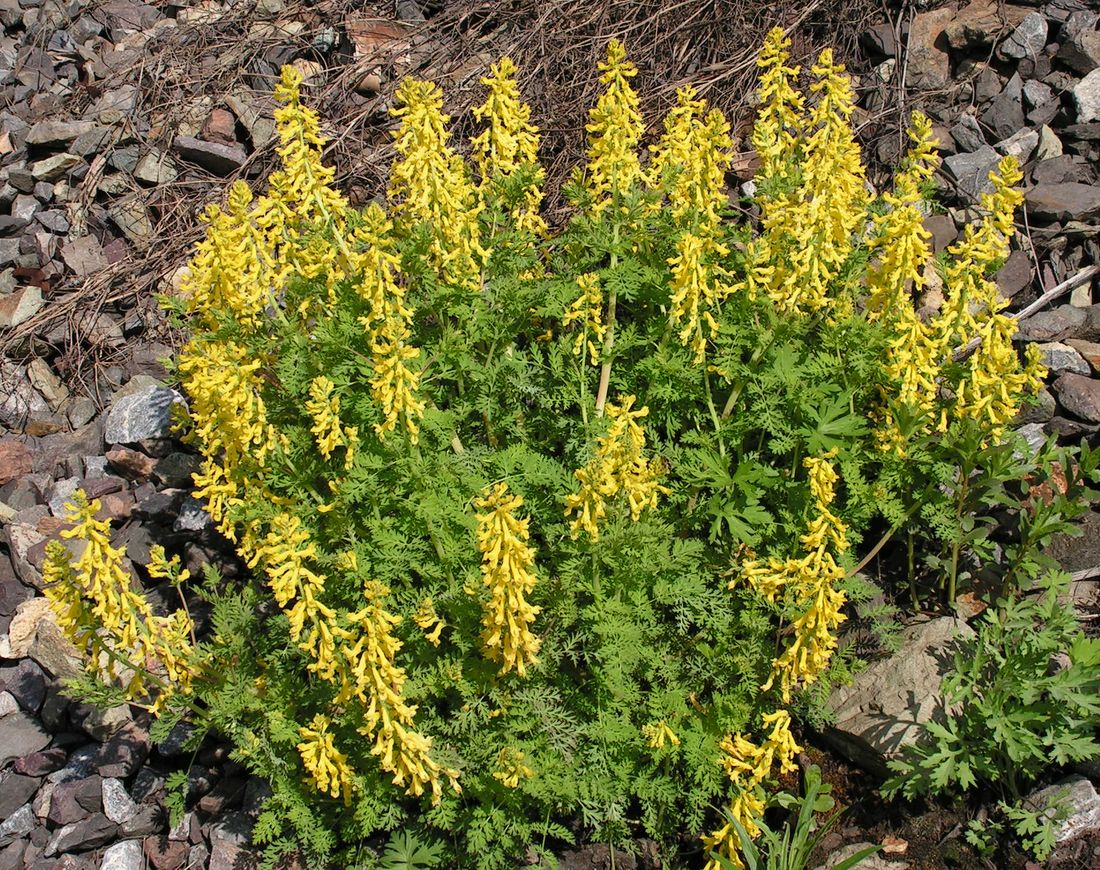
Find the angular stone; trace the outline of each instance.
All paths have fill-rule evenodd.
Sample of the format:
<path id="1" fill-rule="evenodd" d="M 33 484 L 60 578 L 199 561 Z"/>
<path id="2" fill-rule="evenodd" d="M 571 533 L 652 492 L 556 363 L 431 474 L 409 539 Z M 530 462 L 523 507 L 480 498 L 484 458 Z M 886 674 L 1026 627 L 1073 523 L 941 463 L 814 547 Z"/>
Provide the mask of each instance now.
<path id="1" fill-rule="evenodd" d="M 156 870 L 179 870 L 187 861 L 190 848 L 188 844 L 169 840 L 165 835 L 146 837 L 144 844 L 144 853 Z"/>
<path id="2" fill-rule="evenodd" d="M 999 52 L 1003 57 L 1015 59 L 1032 58 L 1037 57 L 1042 51 L 1045 46 L 1048 33 L 1048 25 L 1045 16 L 1039 12 L 1029 12 L 1016 28 L 999 46 Z"/>
<path id="3" fill-rule="evenodd" d="M 1100 374 L 1100 343 L 1076 339 L 1068 339 L 1065 343 L 1077 351 L 1090 367 L 1093 373 Z"/>
<path id="4" fill-rule="evenodd" d="M 78 155 L 64 152 L 35 162 L 31 167 L 32 178 L 36 181 L 52 182 L 60 180 L 77 167 L 84 164 L 84 159 Z"/>
<path id="5" fill-rule="evenodd" d="M 832 870 L 842 862 L 860 852 L 878 845 L 867 842 L 861 842 L 844 846 L 837 849 L 828 856 L 823 864 L 817 867 L 816 870 Z M 908 870 L 910 865 L 903 861 L 898 862 L 885 859 L 877 854 L 871 854 L 851 867 L 850 870 Z"/>
<path id="6" fill-rule="evenodd" d="M 173 143 L 173 148 L 182 159 L 197 164 L 215 175 L 226 176 L 238 170 L 247 160 L 247 155 L 242 146 L 233 146 L 207 142 L 193 137 L 177 136 Z"/>
<path id="7" fill-rule="evenodd" d="M 52 825 L 59 827 L 79 821 L 102 810 L 102 780 L 100 776 L 94 775 L 78 780 L 57 784 L 53 790 L 49 812 L 47 818 Z"/>
<path id="8" fill-rule="evenodd" d="M 142 804 L 132 819 L 121 826 L 121 835 L 128 837 L 145 837 L 163 832 L 166 826 L 164 816 L 159 806 L 155 805 Z"/>
<path id="9" fill-rule="evenodd" d="M 39 788 L 41 783 L 38 778 L 22 775 L 9 771 L 5 771 L 0 774 L 0 819 L 6 818 L 16 811 L 19 807 L 32 799 Z"/>
<path id="10" fill-rule="evenodd" d="M 984 145 L 972 153 L 961 153 L 945 158 L 943 165 L 948 174 L 955 180 L 960 194 L 965 202 L 977 204 L 980 200 L 981 194 L 992 192 L 993 186 L 989 179 L 989 175 L 996 167 L 1001 157 L 992 146 Z"/>
<path id="11" fill-rule="evenodd" d="M 136 196 L 132 196 L 118 201 L 109 206 L 107 210 L 109 216 L 119 228 L 130 243 L 140 250 L 144 250 L 153 241 L 154 229 L 148 211 L 142 199 Z"/>
<path id="12" fill-rule="evenodd" d="M 1055 784 L 1038 790 L 1029 795 L 1025 800 L 1026 805 L 1039 812 L 1060 805 L 1068 812 L 1068 816 L 1056 825 L 1055 842 L 1061 843 L 1073 838 L 1090 834 L 1100 829 L 1100 798 L 1091 782 L 1083 776 L 1073 775 Z"/>
<path id="13" fill-rule="evenodd" d="M 995 149 L 1003 155 L 1016 157 L 1018 163 L 1022 166 L 1028 161 L 1038 145 L 1040 135 L 1038 130 L 1022 129 L 1006 139 L 1002 140 L 994 145 Z"/>
<path id="14" fill-rule="evenodd" d="M 251 870 L 257 866 L 255 857 L 247 850 L 236 844 L 226 840 L 217 839 L 212 841 L 208 866 L 208 870 Z"/>
<path id="15" fill-rule="evenodd" d="M 1100 213 L 1100 186 L 1069 182 L 1054 184 L 1038 184 L 1025 194 L 1025 202 L 1029 216 L 1041 221 L 1089 221 Z"/>
<path id="16" fill-rule="evenodd" d="M 82 672 L 82 663 L 79 653 L 70 640 L 66 637 L 53 619 L 44 619 L 38 623 L 31 647 L 28 652 L 31 658 L 50 674 L 58 678 L 74 677 Z"/>
<path id="17" fill-rule="evenodd" d="M 969 113 L 963 113 L 954 126 L 950 129 L 950 133 L 960 152 L 972 152 L 978 150 L 987 144 L 984 133 L 975 117 Z"/>
<path id="18" fill-rule="evenodd" d="M 1079 374 L 1067 373 L 1061 375 L 1054 381 L 1052 388 L 1062 406 L 1076 417 L 1089 423 L 1100 423 L 1100 381 Z"/>
<path id="19" fill-rule="evenodd" d="M 127 720 L 104 742 L 97 757 L 97 767 L 102 776 L 123 779 L 133 775 L 144 762 L 148 755 L 150 748 L 149 734 L 146 730 L 131 720 Z"/>
<path id="20" fill-rule="evenodd" d="M 16 759 L 47 747 L 50 737 L 36 720 L 21 712 L 14 712 L 0 719 L 0 769 Z"/>
<path id="21" fill-rule="evenodd" d="M 100 863 L 100 870 L 145 870 L 144 856 L 141 840 L 132 839 L 116 843 L 106 849 Z"/>
<path id="22" fill-rule="evenodd" d="M 29 659 L 24 659 L 15 664 L 0 667 L 0 691 L 5 691 L 15 698 L 21 708 L 33 716 L 37 714 L 45 698 L 46 690 L 46 677 L 40 667 Z"/>
<path id="23" fill-rule="evenodd" d="M 40 287 L 33 285 L 26 285 L 16 289 L 13 293 L 5 297 L 0 297 L 0 328 L 9 328 L 17 326 L 27 321 L 42 309 L 44 302 Z"/>
<path id="24" fill-rule="evenodd" d="M 0 822 L 0 846 L 6 846 L 14 840 L 27 835 L 34 829 L 36 821 L 30 803 L 25 803 L 14 812 Z"/>
<path id="25" fill-rule="evenodd" d="M 66 265 L 71 269 L 78 278 L 85 278 L 105 268 L 107 264 L 102 247 L 94 236 L 86 235 L 75 239 L 66 241 L 61 250 L 61 256 Z"/>
<path id="26" fill-rule="evenodd" d="M 242 846 L 250 844 L 253 819 L 243 812 L 226 812 L 209 825 L 208 836 L 211 842 L 225 841 Z"/>
<path id="27" fill-rule="evenodd" d="M 997 139 L 1004 139 L 1011 136 L 1025 125 L 1026 121 L 1023 108 L 1022 79 L 1017 72 L 1012 77 L 982 116 L 983 123 L 990 128 Z"/>
<path id="28" fill-rule="evenodd" d="M 102 814 L 98 813 L 89 818 L 65 826 L 56 831 L 46 845 L 45 854 L 51 856 L 61 853 L 89 850 L 110 843 L 117 835 L 118 827 Z"/>
<path id="29" fill-rule="evenodd" d="M 117 399 L 109 411 L 105 432 L 107 443 L 118 444 L 134 443 L 149 438 L 166 438 L 171 436 L 171 407 L 184 401 L 176 390 L 155 387 Z"/>
<path id="30" fill-rule="evenodd" d="M 27 755 L 15 762 L 13 768 L 17 773 L 37 777 L 45 776 L 64 767 L 68 756 L 64 748 L 55 747 Z"/>
<path id="31" fill-rule="evenodd" d="M 133 819 L 138 810 L 138 806 L 129 795 L 120 779 L 114 778 L 105 778 L 102 782 L 102 797 L 103 811 L 107 818 L 116 823 L 121 825 Z"/>
<path id="32" fill-rule="evenodd" d="M 241 89 L 224 97 L 226 104 L 248 131 L 254 149 L 261 149 L 275 139 L 276 129 L 273 114 L 274 104 L 270 99 L 265 100 L 249 89 Z"/>
<path id="33" fill-rule="evenodd" d="M 33 125 L 27 132 L 25 141 L 28 145 L 43 146 L 55 146 L 64 145 L 94 129 L 97 125 L 93 122 L 82 120 L 44 120 Z"/>
<path id="34" fill-rule="evenodd" d="M 1033 276 L 1030 256 L 1019 250 L 1013 250 L 1002 267 L 995 275 L 995 280 L 1002 296 L 1009 299 L 1030 285 Z"/>
<path id="35" fill-rule="evenodd" d="M 1026 14 L 1025 10 L 1012 6 L 999 4 L 996 0 L 973 0 L 960 9 L 945 29 L 946 40 L 952 49 L 965 50 L 987 46 L 1008 33 L 1012 32 L 1022 21 Z"/>
<path id="36" fill-rule="evenodd" d="M 905 746 L 914 744 L 923 732 L 922 724 L 942 714 L 943 698 L 941 684 L 950 662 L 949 652 L 958 639 L 972 637 L 974 632 L 962 619 L 940 617 L 904 630 L 900 649 L 889 657 L 872 663 L 857 675 L 851 685 L 835 688 L 828 702 L 835 716 L 835 725 L 826 731 L 826 740 L 854 762 L 884 776 L 887 772 L 886 761 L 896 756 Z"/>
<path id="37" fill-rule="evenodd" d="M 1073 88 L 1073 95 L 1077 108 L 1077 118 L 1078 124 L 1084 124 L 1100 120 L 1100 69 L 1094 69 L 1078 82 Z"/>
<path id="38" fill-rule="evenodd" d="M 1083 30 L 1075 35 L 1072 39 L 1062 44 L 1056 56 L 1058 60 L 1064 63 L 1082 75 L 1088 74 L 1100 66 L 1100 31 L 1092 30 Z"/>
<path id="39" fill-rule="evenodd" d="M 152 185 L 168 184 L 176 180 L 178 176 L 178 171 L 173 160 L 165 154 L 157 151 L 152 151 L 145 154 L 138 160 L 133 172 L 134 177 L 139 181 Z"/>
<path id="40" fill-rule="evenodd" d="M 139 451 L 124 447 L 116 447 L 106 452 L 106 459 L 112 468 L 129 480 L 141 482 L 146 480 L 152 475 L 156 460 Z"/>
<path id="41" fill-rule="evenodd" d="M 1042 354 L 1042 362 L 1053 374 L 1060 374 L 1068 372 L 1081 375 L 1090 375 L 1090 367 L 1083 357 L 1071 346 L 1058 342 L 1038 344 L 1039 349 Z"/>
<path id="42" fill-rule="evenodd" d="M 0 442 L 0 486 L 17 479 L 32 471 L 32 456 L 31 449 L 22 441 L 12 438 L 2 438 Z"/>

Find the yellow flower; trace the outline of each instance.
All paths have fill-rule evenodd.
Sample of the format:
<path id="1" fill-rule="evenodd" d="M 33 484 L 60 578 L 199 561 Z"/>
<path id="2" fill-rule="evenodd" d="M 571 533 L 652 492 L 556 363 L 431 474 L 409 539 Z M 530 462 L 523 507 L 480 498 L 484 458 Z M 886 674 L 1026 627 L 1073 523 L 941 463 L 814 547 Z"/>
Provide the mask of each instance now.
<path id="1" fill-rule="evenodd" d="M 669 319 L 673 326 L 680 326 L 678 334 L 681 342 L 692 349 L 694 364 L 701 364 L 705 356 L 706 341 L 702 324 L 705 322 L 712 338 L 720 331 L 714 314 L 721 300 L 730 290 L 716 279 L 712 263 L 714 259 L 729 254 L 728 248 L 708 236 L 698 236 L 691 232 L 684 232 L 676 242 L 676 255 L 668 260 L 672 273 Z"/>
<path id="2" fill-rule="evenodd" d="M 322 375 L 314 378 L 310 385 L 309 393 L 310 397 L 305 403 L 306 409 L 313 421 L 311 432 L 315 437 L 318 448 L 324 458 L 328 460 L 337 447 L 346 446 L 348 442 L 340 423 L 340 397 L 334 394 L 335 386 L 331 380 Z"/>
<path id="3" fill-rule="evenodd" d="M 588 114 L 587 185 L 594 199 L 593 212 L 598 213 L 614 203 L 618 206 L 643 175 L 636 149 L 644 131 L 644 125 L 639 109 L 639 98 L 628 81 L 637 74 L 637 68 L 627 59 L 624 45 L 619 40 L 611 40 L 608 45 L 607 59 L 599 64 L 604 91 Z"/>
<path id="4" fill-rule="evenodd" d="M 483 619 L 482 648 L 489 659 L 502 662 L 501 675 L 514 669 L 520 677 L 525 675 L 527 666 L 536 663 L 540 641 L 529 630 L 541 608 L 530 605 L 527 600 L 538 580 L 533 572 L 535 552 L 529 545 L 528 518 L 518 519 L 515 514 L 523 505 L 522 497 L 508 493 L 507 484 L 503 482 L 491 489 L 487 487 L 473 504 L 478 509 L 477 544 L 482 557 L 481 570 L 484 584 L 491 592 Z"/>
<path id="5" fill-rule="evenodd" d="M 342 797 L 345 805 L 350 805 L 353 792 L 355 788 L 353 773 L 347 762 L 347 756 L 336 749 L 333 736 L 328 730 L 332 722 L 321 714 L 317 714 L 309 727 L 303 726 L 299 729 L 299 734 L 303 741 L 297 746 L 311 783 L 317 790 L 334 798 Z"/>
<path id="6" fill-rule="evenodd" d="M 606 330 L 606 326 L 603 321 L 603 299 L 600 290 L 599 279 L 597 273 L 585 273 L 577 278 L 577 283 L 581 290 L 580 296 L 574 301 L 566 312 L 562 320 L 563 327 L 578 321 L 583 327 L 574 340 L 574 354 L 581 355 L 587 347 L 590 362 L 594 367 L 599 361 L 599 343 L 603 340 Z"/>
<path id="7" fill-rule="evenodd" d="M 436 612 L 433 600 L 430 596 L 422 600 L 412 620 L 425 632 L 426 639 L 435 646 L 440 646 L 440 636 L 442 629 L 446 627 L 446 623 Z"/>
<path id="8" fill-rule="evenodd" d="M 493 777 L 502 783 L 505 787 L 513 789 L 518 787 L 522 780 L 532 778 L 535 774 L 534 770 L 525 764 L 525 754 L 521 750 L 506 747 L 500 751 L 497 761 L 497 770 L 493 772 Z"/>
<path id="9" fill-rule="evenodd" d="M 523 189 L 522 198 L 512 207 L 511 214 L 518 228 L 540 235 L 546 232 L 546 223 L 539 215 L 543 195 L 541 189 L 544 173 L 538 163 L 539 136 L 537 127 L 530 122 L 531 108 L 521 101 L 515 78 L 517 67 L 507 55 L 490 68 L 490 75 L 479 80 L 490 90 L 485 103 L 473 109 L 474 116 L 481 121 L 488 121 L 487 128 L 471 140 L 471 146 L 481 177 L 479 189 L 483 197 L 488 187 L 494 180 L 511 178 L 519 169 L 531 172 L 531 180 Z"/>
<path id="10" fill-rule="evenodd" d="M 799 67 L 788 66 L 790 41 L 781 27 L 775 27 L 767 35 L 757 63 L 761 73 L 757 91 L 757 98 L 761 107 L 753 129 L 752 142 L 760 161 L 759 178 L 771 179 L 785 177 L 790 173 L 801 134 L 803 105 L 803 98 L 791 84 L 799 76 Z"/>
<path id="11" fill-rule="evenodd" d="M 621 405 L 607 404 L 606 415 L 610 423 L 607 434 L 597 440 L 597 454 L 581 469 L 573 474 L 581 484 L 580 491 L 566 496 L 565 515 L 577 514 L 571 525 L 572 537 L 577 538 L 582 530 L 586 531 L 594 544 L 599 538 L 599 523 L 606 515 L 606 501 L 622 492 L 626 493 L 632 520 L 636 522 L 646 507 L 656 508 L 658 495 L 669 493 L 669 489 L 657 483 L 661 471 L 660 462 L 652 463 L 644 456 L 645 434 L 637 420 L 648 415 L 647 406 L 632 412 L 635 396 L 626 396 Z"/>
<path id="12" fill-rule="evenodd" d="M 681 742 L 678 736 L 672 730 L 664 719 L 655 723 L 642 726 L 642 733 L 646 737 L 648 746 L 654 749 L 660 749 L 664 748 L 666 742 L 673 746 L 679 746 Z"/>
<path id="13" fill-rule="evenodd" d="M 461 157 L 449 147 L 445 126 L 449 118 L 442 111 L 443 98 L 440 89 L 432 82 L 404 79 L 395 92 L 397 107 L 390 112 L 401 121 L 394 135 L 396 149 L 401 159 L 391 168 L 389 195 L 396 216 L 410 228 L 424 226 L 430 235 L 429 261 L 445 284 L 479 291 L 481 284 L 481 265 L 489 254 L 481 245 L 478 218 L 481 206 Z"/>
<path id="14" fill-rule="evenodd" d="M 384 420 L 374 427 L 380 439 L 395 429 L 398 420 L 402 420 L 412 444 L 417 444 L 419 433 L 419 421 L 426 405 L 415 397 L 421 375 L 407 364 L 418 358 L 421 351 L 410 343 L 411 333 L 405 322 L 395 317 L 390 317 L 382 325 L 371 344 L 374 371 L 370 381 L 372 396 L 381 408 Z"/>
<path id="15" fill-rule="evenodd" d="M 789 590 L 800 612 L 792 625 L 794 639 L 774 661 L 771 676 L 762 688 L 765 692 L 779 679 L 783 701 L 788 704 L 792 688 L 798 684 L 809 685 L 826 669 L 837 644 L 835 630 L 846 618 L 841 611 L 847 597 L 836 586 L 845 576 L 845 570 L 838 565 L 830 548 L 839 554 L 848 550 L 845 525 L 830 509 L 838 477 L 829 460 L 835 456 L 835 448 L 821 457 L 807 457 L 803 463 L 808 472 L 810 488 L 817 515 L 809 521 L 807 532 L 800 539 L 806 555 L 800 559 L 779 560 L 772 557 L 765 566 L 756 560 L 745 561 L 738 576 L 729 584 L 731 589 L 744 582 L 772 602 L 781 591 Z"/>
<path id="16" fill-rule="evenodd" d="M 62 631 L 86 657 L 86 667 L 92 674 L 101 671 L 100 658 L 107 659 L 103 670 L 108 680 L 125 675 L 127 699 L 138 703 L 150 696 L 149 678 L 156 668 L 166 674 L 151 708 L 155 715 L 174 694 L 190 694 L 194 677 L 200 672 L 193 643 L 193 625 L 188 615 L 180 610 L 166 617 L 155 616 L 146 598 L 132 588 L 133 580 L 123 566 L 125 550 L 110 546 L 110 521 L 95 519 L 101 507 L 98 500 L 89 501 L 79 489 L 66 507 L 72 528 L 61 531 L 61 537 L 84 544 L 75 564 L 68 550 L 58 542 L 51 542 L 43 568 L 44 591 Z M 188 573 L 180 569 L 178 557 L 167 561 L 162 547 L 153 547 L 150 575 L 185 582 Z"/>

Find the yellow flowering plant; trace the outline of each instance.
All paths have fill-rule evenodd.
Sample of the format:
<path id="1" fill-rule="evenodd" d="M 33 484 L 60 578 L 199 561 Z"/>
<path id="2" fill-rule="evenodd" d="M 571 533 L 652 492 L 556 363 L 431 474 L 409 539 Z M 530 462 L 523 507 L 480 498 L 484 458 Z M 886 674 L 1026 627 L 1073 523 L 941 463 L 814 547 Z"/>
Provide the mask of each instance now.
<path id="1" fill-rule="evenodd" d="M 723 861 L 738 861 L 738 833 L 713 811 L 721 803 L 746 831 L 755 831 L 776 776 L 792 768 L 798 726 L 850 664 L 839 633 L 875 592 L 853 569 L 865 540 L 902 524 L 919 482 L 898 472 L 904 454 L 937 457 L 933 441 L 965 429 L 996 445 L 1036 374 L 1006 352 L 1009 328 L 988 290 L 988 272 L 1003 247 L 1012 173 L 1004 166 L 988 220 L 961 241 L 947 270 L 953 295 L 932 325 L 915 318 L 913 294 L 929 264 L 914 208 L 932 158 L 925 121 L 914 120 L 915 150 L 891 194 L 870 194 L 850 124 L 854 95 L 840 65 L 823 52 L 802 92 L 781 31 L 772 33 L 762 53 L 757 226 L 732 215 L 725 186 L 733 150 L 729 122 L 686 87 L 647 154 L 635 85 L 640 77 L 621 42 L 610 43 L 587 133 L 587 160 L 564 190 L 574 211 L 564 226 L 550 227 L 541 211 L 539 136 L 507 58 L 488 69 L 469 163 L 451 141 L 439 87 L 408 79 L 395 92 L 395 153 L 386 200 L 355 211 L 333 187 L 315 114 L 301 103 L 299 74 L 287 67 L 277 90 L 281 165 L 258 196 L 240 182 L 204 214 L 207 226 L 178 297 L 164 300 L 191 332 L 174 365 L 189 406 L 183 433 L 202 460 L 193 493 L 240 555 L 243 577 L 229 582 L 213 571 L 192 589 L 212 604 L 211 629 L 186 648 L 175 624 L 138 629 L 75 602 L 93 583 L 57 560 L 52 579 L 71 634 L 88 648 L 120 632 L 123 647 L 149 638 L 172 683 L 158 729 L 184 716 L 233 740 L 236 758 L 274 786 L 253 837 L 275 854 L 297 846 L 310 866 L 349 860 L 355 845 L 401 830 L 446 851 L 450 867 L 505 868 L 527 853 L 583 837 L 626 844 L 641 827 L 672 859 L 685 829 Z M 936 343 L 916 383 L 891 363 L 905 330 L 926 330 Z M 974 335 L 989 345 L 967 363 L 951 354 Z M 93 582 L 124 582 L 112 568 Z"/>

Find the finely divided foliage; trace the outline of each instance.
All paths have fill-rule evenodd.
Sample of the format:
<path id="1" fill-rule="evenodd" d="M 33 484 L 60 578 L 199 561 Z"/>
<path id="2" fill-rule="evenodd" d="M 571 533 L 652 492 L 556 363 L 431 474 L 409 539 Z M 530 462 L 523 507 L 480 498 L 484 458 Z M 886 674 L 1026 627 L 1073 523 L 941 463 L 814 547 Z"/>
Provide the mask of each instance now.
<path id="1" fill-rule="evenodd" d="M 916 315 L 914 298 L 931 266 L 917 205 L 934 160 L 927 119 L 913 117 L 914 148 L 893 192 L 872 203 L 849 122 L 854 96 L 842 68 L 823 52 L 803 95 L 781 31 L 771 33 L 762 53 L 757 228 L 731 219 L 724 185 L 732 150 L 728 121 L 685 86 L 647 163 L 639 151 L 644 129 L 624 45 L 611 42 L 588 132 L 588 161 L 568 188 L 575 215 L 553 233 L 540 215 L 539 138 L 506 57 L 490 69 L 470 166 L 451 148 L 440 88 L 410 79 L 398 88 L 388 203 L 356 211 L 332 188 L 316 114 L 300 103 L 298 74 L 288 66 L 277 89 L 281 165 L 262 197 L 234 184 L 225 207 L 212 206 L 180 298 L 167 301 L 192 329 L 175 367 L 190 402 L 185 434 L 203 459 L 194 493 L 237 550 L 252 579 L 187 584 L 213 607 L 212 627 L 196 640 L 185 610 L 161 618 L 131 588 L 92 504 L 75 501 L 71 536 L 90 542 L 80 561 L 54 546 L 46 570 L 61 624 L 108 679 L 131 663 L 127 697 L 154 706 L 166 727 L 185 716 L 234 740 L 236 757 L 274 785 L 254 835 L 272 856 L 297 847 L 310 863 L 363 861 L 357 846 L 389 831 L 444 845 L 453 866 L 510 867 L 526 850 L 583 836 L 626 843 L 642 829 L 670 847 L 685 828 L 702 836 L 713 866 L 741 860 L 736 825 L 715 828 L 717 805 L 753 834 L 777 772 L 793 770 L 792 711 L 818 716 L 812 691 L 845 675 L 836 630 L 870 588 L 851 575 L 851 552 L 876 525 L 898 525 L 913 482 L 896 471 L 906 449 L 936 457 L 931 430 L 968 431 L 994 445 L 1040 372 L 1011 353 L 1011 329 L 987 277 L 1010 233 L 1017 169 L 1003 161 L 981 223 L 950 252 L 943 309 L 928 323 Z M 187 574 L 158 552 L 148 577 L 183 584 Z M 975 336 L 983 341 L 968 362 L 952 354 Z"/>

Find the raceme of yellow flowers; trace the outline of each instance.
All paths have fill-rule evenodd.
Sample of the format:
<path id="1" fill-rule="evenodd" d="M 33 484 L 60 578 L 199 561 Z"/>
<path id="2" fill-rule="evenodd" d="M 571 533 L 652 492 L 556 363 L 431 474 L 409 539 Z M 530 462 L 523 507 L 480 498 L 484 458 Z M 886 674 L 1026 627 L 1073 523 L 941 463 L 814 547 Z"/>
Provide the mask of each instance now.
<path id="1" fill-rule="evenodd" d="M 731 589 L 745 583 L 773 604 L 781 593 L 789 593 L 799 614 L 792 624 L 794 639 L 774 662 L 771 676 L 761 690 L 769 690 L 778 677 L 783 703 L 789 703 L 791 690 L 798 684 L 809 685 L 826 669 L 837 644 L 835 630 L 846 617 L 840 612 L 847 598 L 835 585 L 846 576 L 831 551 L 842 554 L 848 549 L 845 524 L 829 509 L 835 497 L 835 485 L 838 477 L 829 460 L 837 455 L 836 448 L 821 457 L 807 457 L 803 463 L 808 472 L 809 484 L 817 516 L 809 521 L 807 532 L 800 539 L 805 555 L 800 558 L 779 559 L 772 557 L 764 564 L 756 560 L 745 560 L 738 576 L 730 584 Z"/>
<path id="2" fill-rule="evenodd" d="M 523 505 L 522 497 L 508 493 L 507 483 L 501 482 L 494 487 L 485 489 L 473 502 L 477 511 L 477 543 L 482 556 L 482 578 L 491 595 L 483 617 L 482 647 L 488 659 L 502 662 L 501 675 L 513 670 L 521 677 L 525 675 L 527 666 L 536 663 L 540 640 L 529 631 L 540 609 L 526 601 L 538 580 L 533 572 L 535 551 L 529 544 L 528 518 L 518 519 L 515 514 Z"/>
<path id="3" fill-rule="evenodd" d="M 789 711 L 777 710 L 762 717 L 765 728 L 771 728 L 763 744 L 758 746 L 740 734 L 729 735 L 721 741 L 721 767 L 736 789 L 727 814 L 738 821 L 749 836 L 755 838 L 760 832 L 757 820 L 763 817 L 765 806 L 761 785 L 771 777 L 777 764 L 779 773 L 797 770 L 795 758 L 802 748 L 796 744 L 790 730 L 791 721 Z M 705 870 L 723 870 L 716 856 L 725 857 L 733 866 L 743 868 L 740 837 L 732 823 L 728 820 L 723 827 L 703 837 L 704 845 L 712 855 Z"/>
<path id="4" fill-rule="evenodd" d="M 606 61 L 600 62 L 601 82 L 606 87 L 589 113 L 589 122 L 586 128 L 589 134 L 588 161 L 586 184 L 594 200 L 593 212 L 597 214 L 610 206 L 625 209 L 624 199 L 642 176 L 642 167 L 636 150 L 644 132 L 643 120 L 639 110 L 639 99 L 629 80 L 637 75 L 637 67 L 627 59 L 624 45 L 616 39 L 609 43 Z"/>
<path id="5" fill-rule="evenodd" d="M 607 434 L 597 439 L 596 455 L 583 467 L 573 473 L 581 485 L 580 491 L 566 496 L 566 516 L 577 513 L 571 524 L 571 533 L 575 539 L 583 529 L 594 543 L 598 542 L 600 521 L 607 516 L 607 502 L 621 492 L 626 494 L 632 520 L 637 521 L 645 507 L 656 508 L 658 495 L 670 493 L 668 489 L 657 482 L 663 469 L 643 455 L 645 444 L 645 433 L 638 420 L 648 415 L 648 407 L 633 411 L 634 396 L 626 396 L 620 405 L 606 404 L 606 415 L 610 423 Z"/>
<path id="6" fill-rule="evenodd" d="M 590 364 L 594 366 L 599 363 L 600 347 L 606 332 L 606 326 L 603 321 L 603 299 L 599 282 L 599 276 L 595 273 L 584 273 L 577 278 L 576 282 L 582 292 L 571 305 L 562 318 L 562 326 L 566 327 L 575 322 L 582 324 L 574 343 L 574 353 L 581 356 L 587 348 Z"/>
<path id="7" fill-rule="evenodd" d="M 74 563 L 68 548 L 56 541 L 49 543 L 43 570 L 46 597 L 63 633 L 86 658 L 86 668 L 110 681 L 123 677 L 128 701 L 147 704 L 154 693 L 150 708 L 156 714 L 174 694 L 188 695 L 201 666 L 196 657 L 191 617 L 182 610 L 163 617 L 155 615 L 146 598 L 132 588 L 131 578 L 122 565 L 126 551 L 110 545 L 110 520 L 95 519 L 101 508 L 99 500 L 88 501 L 80 490 L 66 506 L 72 527 L 61 532 L 62 537 L 85 545 Z M 188 579 L 188 572 L 180 567 L 178 557 L 168 560 L 162 546 L 151 548 L 150 576 L 180 584 Z M 164 673 L 154 688 L 147 684 L 154 669 Z"/>

